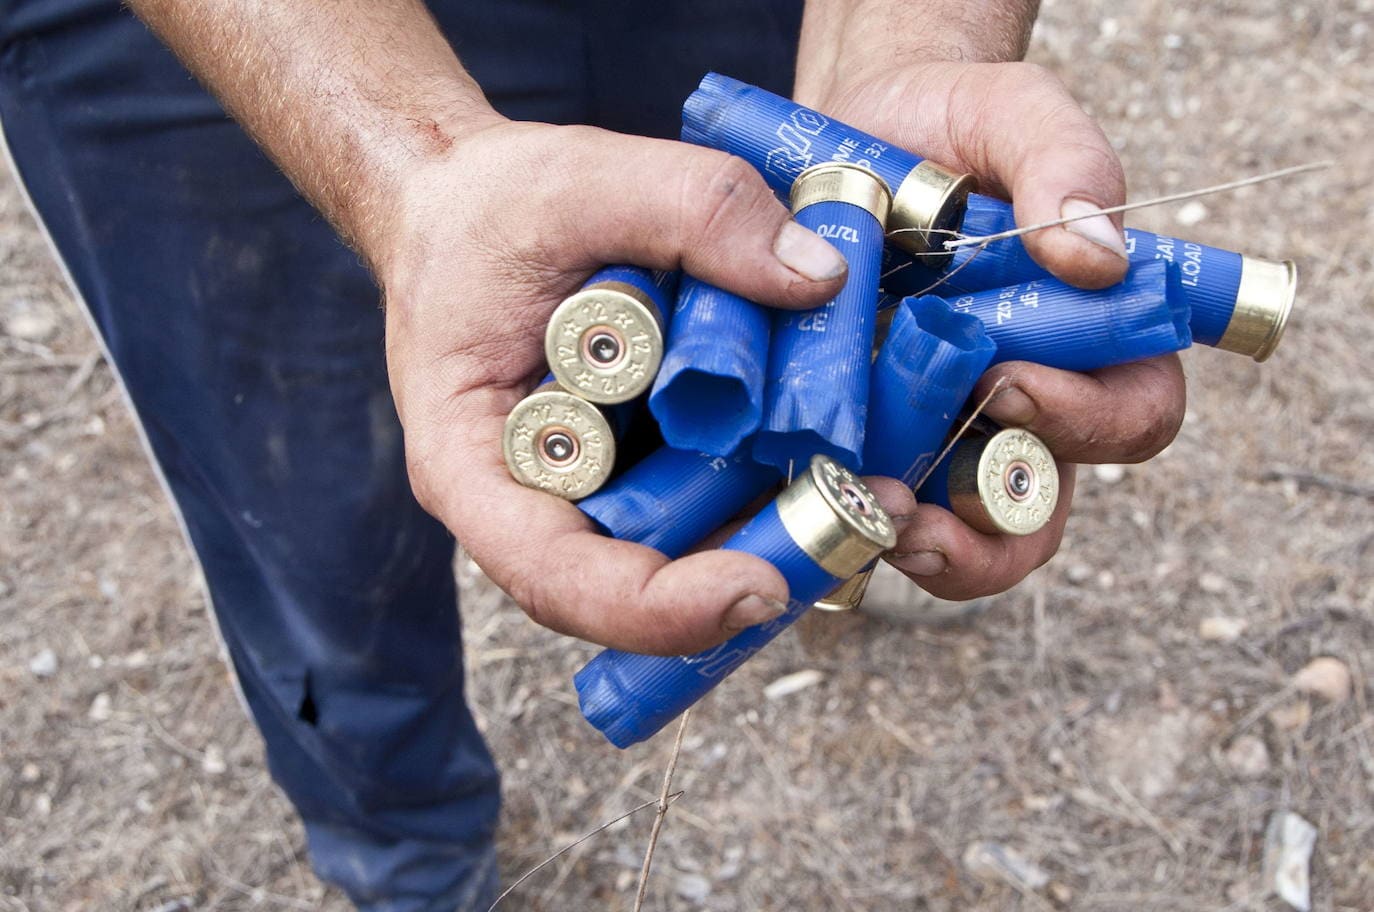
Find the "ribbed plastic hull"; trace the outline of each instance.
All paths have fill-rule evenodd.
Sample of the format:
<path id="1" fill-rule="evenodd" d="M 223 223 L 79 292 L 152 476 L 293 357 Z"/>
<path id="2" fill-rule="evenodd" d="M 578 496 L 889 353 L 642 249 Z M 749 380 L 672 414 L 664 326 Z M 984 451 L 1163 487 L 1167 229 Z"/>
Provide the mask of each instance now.
<path id="1" fill-rule="evenodd" d="M 780 519 L 776 506 L 770 504 L 722 547 L 754 554 L 775 565 L 788 581 L 792 598 L 785 614 L 765 624 L 750 627 L 715 648 L 691 656 L 677 657 L 647 656 L 613 650 L 603 651 L 577 673 L 574 679 L 583 716 L 617 747 L 624 748 L 649 738 L 714 688 L 717 684 L 799 618 L 813 603 L 833 590 L 841 582 L 817 565 L 789 536 Z"/>
<path id="2" fill-rule="evenodd" d="M 905 300 L 897 312 L 888 335 L 872 368 L 871 395 L 862 472 L 895 477 L 912 486 L 927 470 L 941 449 L 952 424 L 997 350 L 979 319 L 957 312 L 936 297 Z"/>

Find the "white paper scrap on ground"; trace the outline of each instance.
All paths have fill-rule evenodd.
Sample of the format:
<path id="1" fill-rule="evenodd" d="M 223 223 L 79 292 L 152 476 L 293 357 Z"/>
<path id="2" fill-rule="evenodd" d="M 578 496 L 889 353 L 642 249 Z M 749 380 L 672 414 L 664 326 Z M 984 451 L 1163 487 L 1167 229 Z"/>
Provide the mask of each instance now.
<path id="1" fill-rule="evenodd" d="M 1285 811 L 1272 816 L 1266 832 L 1264 859 L 1264 878 L 1266 886 L 1292 907 L 1300 912 L 1310 912 L 1310 864 L 1318 829 L 1297 814 Z"/>
<path id="2" fill-rule="evenodd" d="M 789 674 L 779 678 L 766 685 L 763 692 L 766 699 L 775 700 L 795 693 L 820 683 L 824 678 L 823 672 L 813 669 L 808 669 Z"/>

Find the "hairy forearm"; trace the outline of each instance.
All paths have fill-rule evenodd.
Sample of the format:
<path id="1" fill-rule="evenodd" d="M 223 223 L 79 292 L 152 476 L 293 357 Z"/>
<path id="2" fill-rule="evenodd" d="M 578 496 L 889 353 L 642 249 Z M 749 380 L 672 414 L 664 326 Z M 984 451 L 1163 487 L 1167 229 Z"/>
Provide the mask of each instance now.
<path id="1" fill-rule="evenodd" d="M 925 0 L 807 0 L 799 49 L 796 88 L 797 98 L 824 98 L 836 84 L 851 83 L 900 67 L 934 60 L 980 62 L 1019 60 L 1025 53 L 1040 0 Z"/>
<path id="2" fill-rule="evenodd" d="M 129 0 L 129 5 L 167 43 L 345 237 L 370 259 L 385 255 L 389 201 L 406 168 L 419 159 L 444 153 L 455 140 L 497 118 L 419 0 L 295 0 L 285 3 L 274 0 Z"/>

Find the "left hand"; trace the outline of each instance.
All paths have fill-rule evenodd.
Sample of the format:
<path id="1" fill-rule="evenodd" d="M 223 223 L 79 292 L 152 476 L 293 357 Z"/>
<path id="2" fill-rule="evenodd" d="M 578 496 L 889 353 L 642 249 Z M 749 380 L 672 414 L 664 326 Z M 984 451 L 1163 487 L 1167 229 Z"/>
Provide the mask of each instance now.
<path id="1" fill-rule="evenodd" d="M 1104 134 L 1052 73 L 1031 64 L 924 61 L 893 67 L 832 60 L 825 80 L 808 78 L 804 63 L 798 79 L 797 100 L 956 171 L 973 173 L 982 192 L 1013 199 L 1018 224 L 1032 224 L 1074 214 L 1073 206 L 1104 208 L 1125 202 L 1123 169 Z M 1060 461 L 1061 495 L 1053 520 L 1038 533 L 1021 538 L 978 533 L 938 506 L 920 505 L 888 560 L 936 597 L 961 600 L 997 593 L 1013 586 L 1057 552 L 1072 500 L 1075 463 L 1141 462 L 1169 444 L 1182 422 L 1185 397 L 1184 377 L 1178 357 L 1172 355 L 1083 375 L 1018 361 L 998 365 L 985 375 L 972 399 L 978 403 L 1002 376 L 1009 380 L 984 413 L 1004 425 L 1025 427 L 1043 438 Z M 1037 232 L 1022 238 L 1033 257 L 1061 280 L 1086 288 L 1103 288 L 1122 280 L 1128 265 L 1118 216 L 1101 215 Z"/>

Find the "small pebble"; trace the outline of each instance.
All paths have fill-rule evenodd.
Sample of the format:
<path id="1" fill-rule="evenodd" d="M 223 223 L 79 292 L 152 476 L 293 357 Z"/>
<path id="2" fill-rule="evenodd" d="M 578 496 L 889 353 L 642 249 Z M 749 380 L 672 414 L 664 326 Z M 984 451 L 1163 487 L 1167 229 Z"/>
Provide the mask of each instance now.
<path id="1" fill-rule="evenodd" d="M 42 311 L 25 311 L 10 317 L 4 324 L 5 334 L 24 341 L 37 343 L 45 341 L 54 335 L 58 327 L 57 321 L 53 315 Z"/>
<path id="2" fill-rule="evenodd" d="M 1202 203 L 1196 200 L 1192 200 L 1181 206 L 1175 216 L 1175 221 L 1185 227 L 1193 227 L 1206 219 L 1209 213 L 1207 207 Z"/>
<path id="3" fill-rule="evenodd" d="M 1221 575 L 1214 572 L 1203 572 L 1198 579 L 1198 585 L 1205 592 L 1212 594 L 1219 594 L 1225 592 L 1228 587 L 1227 580 Z"/>
<path id="4" fill-rule="evenodd" d="M 763 692 L 766 699 L 773 700 L 779 699 L 816 685 L 824 679 L 823 673 L 814 669 L 807 669 L 780 677 L 765 686 Z"/>
<path id="5" fill-rule="evenodd" d="M 35 763 L 25 763 L 21 769 L 21 780 L 26 783 L 32 783 L 38 781 L 41 777 L 41 770 Z"/>
<path id="6" fill-rule="evenodd" d="M 41 793 L 34 797 L 33 809 L 37 816 L 46 818 L 51 815 L 52 807 L 52 800 L 51 796 L 45 793 Z"/>
<path id="7" fill-rule="evenodd" d="M 971 875 L 988 882 L 1004 882 L 1016 887 L 1037 890 L 1046 886 L 1050 879 L 1048 874 L 1038 865 L 1010 847 L 995 842 L 979 841 L 970 844 L 963 853 L 962 862 Z"/>
<path id="8" fill-rule="evenodd" d="M 1092 577 L 1094 572 L 1091 566 L 1085 563 L 1080 562 L 1076 562 L 1071 564 L 1066 568 L 1065 573 L 1066 579 L 1071 583 L 1075 585 L 1080 585 L 1084 583 Z"/>
<path id="9" fill-rule="evenodd" d="M 202 770 L 213 777 L 223 774 L 228 768 L 221 748 L 217 745 L 211 744 L 206 749 L 202 757 Z"/>
<path id="10" fill-rule="evenodd" d="M 1047 891 L 1050 897 L 1057 903 L 1061 905 L 1067 905 L 1073 900 L 1073 894 L 1071 889 L 1066 885 L 1058 881 L 1054 881 L 1049 884 Z"/>
<path id="11" fill-rule="evenodd" d="M 58 662 L 55 652 L 51 649 L 43 649 L 30 659 L 28 667 L 31 673 L 38 678 L 49 678 L 55 675 L 58 669 Z"/>
<path id="12" fill-rule="evenodd" d="M 1243 619 L 1220 616 L 1204 618 L 1199 625 L 1199 636 L 1203 641 L 1230 643 L 1240 638 L 1248 626 L 1248 622 Z"/>
<path id="13" fill-rule="evenodd" d="M 105 693 L 100 693 L 93 700 L 88 711 L 88 715 L 91 720 L 97 722 L 107 721 L 112 715 L 112 701 L 109 695 Z"/>
<path id="14" fill-rule="evenodd" d="M 1100 590 L 1109 590 L 1114 588 L 1116 580 L 1114 573 L 1108 570 L 1101 570 L 1096 577 L 1096 584 Z"/>
<path id="15" fill-rule="evenodd" d="M 1093 473 L 1096 479 L 1102 483 L 1110 485 L 1118 483 L 1124 479 L 1126 472 L 1125 466 L 1116 464 L 1101 464 L 1093 467 Z"/>
<path id="16" fill-rule="evenodd" d="M 1288 732 L 1300 730 L 1307 725 L 1311 717 L 1311 706 L 1305 701 L 1300 701 L 1295 703 L 1279 707 L 1271 711 L 1268 715 L 1268 719 L 1279 731 Z"/>
<path id="17" fill-rule="evenodd" d="M 1234 740 L 1224 755 L 1227 764 L 1238 777 L 1245 779 L 1259 778 L 1267 773 L 1270 767 L 1269 755 L 1265 743 L 1259 738 L 1252 735 L 1242 735 Z"/>
<path id="18" fill-rule="evenodd" d="M 165 903 L 152 910 L 152 912 L 189 912 L 193 907 L 193 900 L 189 897 L 183 897 Z"/>
<path id="19" fill-rule="evenodd" d="M 703 875 L 692 873 L 678 875 L 675 885 L 675 891 L 680 897 L 691 902 L 699 903 L 705 900 L 710 894 L 712 890 L 711 881 Z"/>
<path id="20" fill-rule="evenodd" d="M 1293 685 L 1299 692 L 1315 696 L 1332 703 L 1345 702 L 1352 694 L 1352 677 L 1348 666 L 1340 660 L 1329 656 L 1322 656 L 1313 659 L 1293 677 Z"/>

